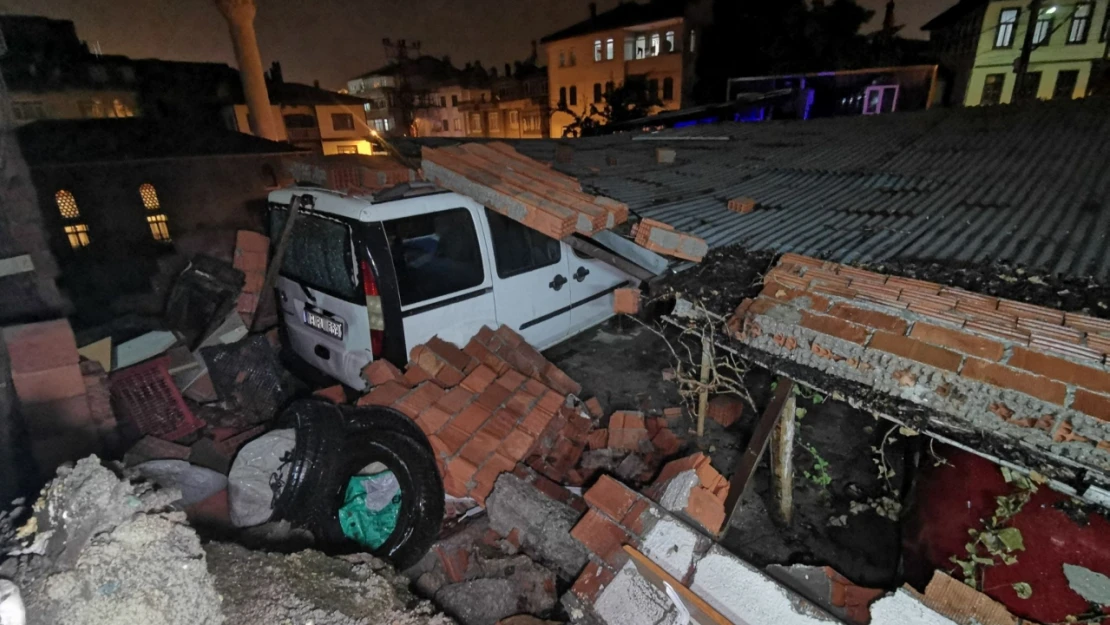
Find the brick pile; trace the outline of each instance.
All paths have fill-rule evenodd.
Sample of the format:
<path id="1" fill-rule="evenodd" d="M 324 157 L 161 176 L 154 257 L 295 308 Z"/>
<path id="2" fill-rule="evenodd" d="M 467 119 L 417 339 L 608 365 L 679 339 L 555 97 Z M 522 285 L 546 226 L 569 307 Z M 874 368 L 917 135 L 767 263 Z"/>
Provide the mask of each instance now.
<path id="1" fill-rule="evenodd" d="M 696 523 L 714 536 L 720 533 L 726 520 L 725 503 L 729 488 L 729 481 L 711 466 L 709 457 L 702 453 L 695 454 L 669 462 L 661 470 L 655 482 L 645 493 L 654 500 L 666 503 L 672 501 L 677 503 L 669 509 Z"/>
<path id="2" fill-rule="evenodd" d="M 26 430 L 30 436 L 32 455 L 43 474 L 52 473 L 61 463 L 93 453 L 106 453 L 118 444 L 117 423 L 112 410 L 106 375 L 98 363 L 81 359 L 77 350 L 76 340 L 68 321 L 63 319 L 4 328 L 1 334 L 9 354 L 13 383 Z"/>
<path id="3" fill-rule="evenodd" d="M 237 310 L 246 325 L 250 327 L 252 320 L 261 300 L 263 285 L 267 268 L 270 238 L 256 232 L 245 230 L 239 230 L 236 236 L 236 244 L 233 257 L 233 266 L 243 272 L 245 276 L 245 283 L 237 302 Z"/>
<path id="4" fill-rule="evenodd" d="M 680 232 L 667 224 L 656 220 L 644 218 L 635 225 L 631 233 L 636 243 L 642 247 L 658 253 L 693 262 L 700 262 L 708 252 L 708 246 L 704 239 L 688 234 Z"/>
<path id="5" fill-rule="evenodd" d="M 577 180 L 520 154 L 506 143 L 480 144 L 476 143 L 436 149 L 424 147 L 422 169 L 427 179 L 443 187 L 473 198 L 496 211 L 556 239 L 562 239 L 575 233 L 589 236 L 601 230 L 613 227 L 627 221 L 628 205 L 607 198 L 585 194 Z"/>
<path id="6" fill-rule="evenodd" d="M 1102 472 L 1110 471 L 1110 369 L 1106 366 L 1110 345 L 1110 321 L 980 294 L 929 282 L 875 273 L 788 253 L 765 277 L 762 293 L 741 303 L 728 324 L 737 338 L 751 347 L 931 408 L 949 417 L 956 429 L 1005 438 L 1053 457 L 1061 456 Z"/>

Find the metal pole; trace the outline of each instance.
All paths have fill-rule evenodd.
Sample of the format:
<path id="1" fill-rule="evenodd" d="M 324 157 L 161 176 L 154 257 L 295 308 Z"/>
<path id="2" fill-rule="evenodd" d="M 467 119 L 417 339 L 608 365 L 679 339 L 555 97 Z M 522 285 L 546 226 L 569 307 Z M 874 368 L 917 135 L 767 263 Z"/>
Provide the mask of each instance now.
<path id="1" fill-rule="evenodd" d="M 1029 12 L 1028 25 L 1023 40 L 1021 52 L 1015 70 L 1017 75 L 1014 90 L 1015 95 L 1022 89 L 1026 79 L 1032 51 L 1034 47 L 1034 38 L 1036 29 L 1036 25 L 1043 0 L 1030 0 L 1028 8 Z M 1011 97 L 1011 103 L 1015 98 Z"/>

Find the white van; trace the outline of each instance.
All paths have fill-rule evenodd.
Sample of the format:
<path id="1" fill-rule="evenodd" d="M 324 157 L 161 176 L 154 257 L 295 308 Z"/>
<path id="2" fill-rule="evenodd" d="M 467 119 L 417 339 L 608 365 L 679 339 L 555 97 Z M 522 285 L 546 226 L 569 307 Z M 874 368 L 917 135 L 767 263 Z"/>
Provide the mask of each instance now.
<path id="1" fill-rule="evenodd" d="M 362 368 L 373 360 L 383 358 L 403 367 L 410 349 L 435 335 L 462 346 L 484 325 L 508 324 L 541 351 L 612 316 L 614 289 L 639 284 L 638 279 L 604 262 L 582 255 L 570 246 L 490 210 L 470 198 L 426 183 L 405 184 L 371 196 L 350 195 L 314 187 L 291 187 L 272 192 L 269 197 L 270 230 L 275 246 L 295 197 L 302 200 L 287 247 L 275 289 L 290 346 L 302 359 L 348 386 L 363 390 Z"/>

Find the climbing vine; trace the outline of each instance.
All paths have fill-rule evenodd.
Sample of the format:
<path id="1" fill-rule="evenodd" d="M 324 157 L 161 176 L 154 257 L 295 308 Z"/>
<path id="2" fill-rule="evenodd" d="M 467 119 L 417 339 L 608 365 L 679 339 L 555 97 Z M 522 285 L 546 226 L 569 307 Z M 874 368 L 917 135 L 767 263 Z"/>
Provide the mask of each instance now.
<path id="1" fill-rule="evenodd" d="M 996 496 L 996 509 L 989 520 L 983 520 L 982 528 L 968 528 L 970 540 L 965 546 L 966 558 L 951 556 L 950 560 L 960 568 L 965 584 L 982 591 L 986 572 L 990 567 L 1002 564 L 1008 566 L 1018 562 L 1017 553 L 1025 548 L 1021 531 L 1012 525 L 1014 519 L 1038 490 L 1036 482 L 1003 466 L 1001 470 L 1005 481 L 1015 487 L 1011 494 Z M 1032 595 L 1032 588 L 1023 582 L 1014 585 L 1015 591 L 1024 599 Z"/>

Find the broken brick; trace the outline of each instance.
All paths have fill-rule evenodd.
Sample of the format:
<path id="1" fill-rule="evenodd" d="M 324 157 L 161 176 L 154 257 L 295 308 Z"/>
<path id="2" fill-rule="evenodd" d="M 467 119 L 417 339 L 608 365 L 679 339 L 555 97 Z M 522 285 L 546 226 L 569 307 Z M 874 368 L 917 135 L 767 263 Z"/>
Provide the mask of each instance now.
<path id="1" fill-rule="evenodd" d="M 395 366 L 390 362 L 384 359 L 380 359 L 372 362 L 362 369 L 362 377 L 372 386 L 378 386 L 390 381 L 402 382 L 404 379 L 404 374 Z"/>
<path id="2" fill-rule="evenodd" d="M 595 397 L 586 401 L 584 404 L 587 411 L 592 417 L 599 418 L 603 416 L 603 410 L 599 400 Z"/>
<path id="3" fill-rule="evenodd" d="M 345 403 L 346 399 L 346 393 L 344 387 L 341 385 L 336 385 L 318 390 L 313 393 L 314 396 L 339 404 Z"/>
<path id="4" fill-rule="evenodd" d="M 638 498 L 637 494 L 616 480 L 608 476 L 602 476 L 593 487 L 586 491 L 584 498 L 589 505 L 603 512 L 612 519 L 620 521 L 636 502 Z"/>
<path id="5" fill-rule="evenodd" d="M 476 367 L 461 383 L 461 387 L 473 393 L 478 394 L 483 392 L 497 377 L 497 373 L 485 364 Z"/>
<path id="6" fill-rule="evenodd" d="M 613 449 L 620 449 L 630 451 L 638 451 L 641 441 L 648 439 L 648 433 L 641 413 L 626 411 L 617 411 L 611 417 L 609 427 L 609 447 Z"/>
<path id="7" fill-rule="evenodd" d="M 535 436 L 519 428 L 517 428 L 504 439 L 500 450 L 509 458 L 518 462 L 527 456 L 535 443 Z"/>
<path id="8" fill-rule="evenodd" d="M 629 288 L 621 288 L 614 291 L 613 311 L 618 314 L 637 315 L 640 310 L 640 302 L 641 294 L 639 289 Z"/>
<path id="9" fill-rule="evenodd" d="M 599 428 L 590 433 L 587 439 L 587 445 L 589 449 L 594 450 L 604 448 L 608 446 L 608 430 L 604 428 Z"/>
<path id="10" fill-rule="evenodd" d="M 671 456 L 679 451 L 682 445 L 682 441 L 668 428 L 662 428 L 651 440 L 652 445 L 656 448 L 657 452 L 663 457 Z"/>
<path id="11" fill-rule="evenodd" d="M 588 550 L 607 563 L 614 565 L 618 560 L 623 545 L 632 542 L 631 536 L 620 527 L 600 514 L 595 510 L 591 509 L 574 527 L 571 531 L 571 535 L 585 546 Z"/>
<path id="12" fill-rule="evenodd" d="M 375 405 L 384 406 L 389 406 L 411 391 L 408 387 L 399 382 L 388 382 L 380 386 L 376 387 L 369 393 L 360 398 L 355 404 L 359 406 Z"/>

